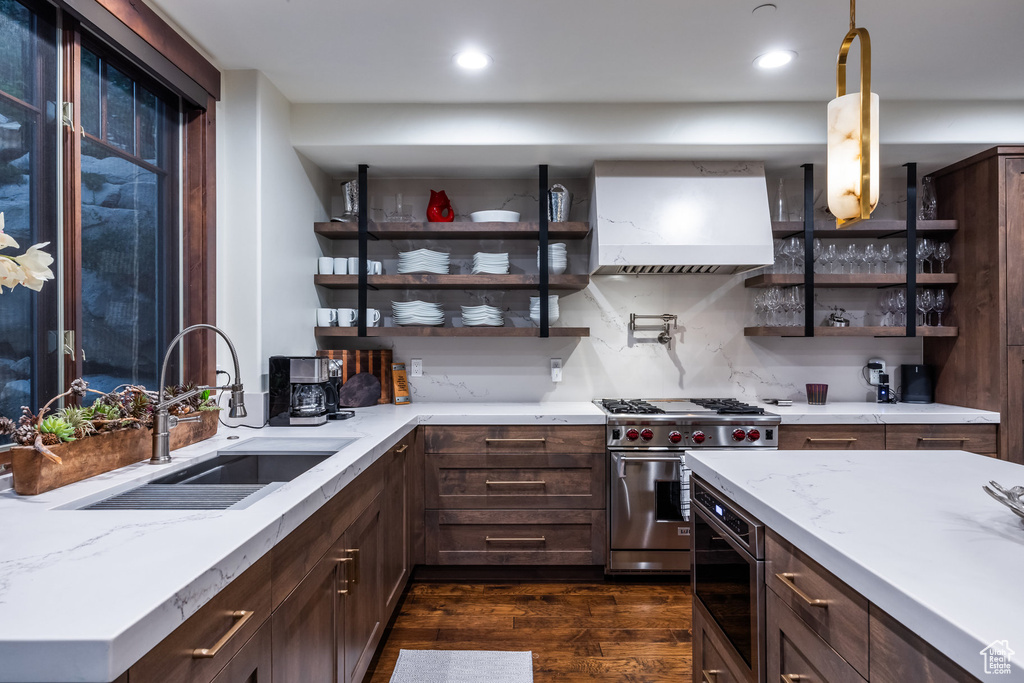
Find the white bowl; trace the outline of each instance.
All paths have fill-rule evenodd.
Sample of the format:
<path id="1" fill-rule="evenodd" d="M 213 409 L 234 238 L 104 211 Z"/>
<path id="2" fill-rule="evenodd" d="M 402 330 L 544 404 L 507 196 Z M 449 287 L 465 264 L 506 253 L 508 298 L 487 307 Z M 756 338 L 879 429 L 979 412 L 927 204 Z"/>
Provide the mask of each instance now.
<path id="1" fill-rule="evenodd" d="M 487 210 L 485 211 L 479 211 L 471 213 L 470 217 L 473 222 L 519 222 L 520 218 L 520 212 L 501 210 Z"/>

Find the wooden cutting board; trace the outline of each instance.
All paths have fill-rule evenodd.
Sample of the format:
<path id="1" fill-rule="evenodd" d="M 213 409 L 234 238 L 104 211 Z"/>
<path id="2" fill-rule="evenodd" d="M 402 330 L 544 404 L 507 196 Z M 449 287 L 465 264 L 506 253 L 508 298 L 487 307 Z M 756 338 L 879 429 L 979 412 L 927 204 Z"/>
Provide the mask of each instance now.
<path id="1" fill-rule="evenodd" d="M 318 350 L 316 355 L 342 361 L 343 365 L 342 375 L 343 383 L 353 376 L 360 373 L 368 373 L 375 376 L 381 383 L 381 393 L 378 404 L 389 404 L 393 402 L 393 389 L 391 365 L 393 361 L 393 352 L 389 349 L 379 349 L 377 350 Z"/>

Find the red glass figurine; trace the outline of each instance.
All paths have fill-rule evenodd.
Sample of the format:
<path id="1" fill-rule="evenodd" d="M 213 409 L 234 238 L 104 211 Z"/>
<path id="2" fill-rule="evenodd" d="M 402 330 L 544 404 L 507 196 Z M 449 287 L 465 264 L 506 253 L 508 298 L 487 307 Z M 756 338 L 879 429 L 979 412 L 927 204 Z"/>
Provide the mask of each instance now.
<path id="1" fill-rule="evenodd" d="M 454 221 L 454 212 L 451 206 L 451 202 L 444 191 L 436 191 L 431 190 L 431 195 L 427 210 L 427 220 L 431 222 L 450 222 Z"/>

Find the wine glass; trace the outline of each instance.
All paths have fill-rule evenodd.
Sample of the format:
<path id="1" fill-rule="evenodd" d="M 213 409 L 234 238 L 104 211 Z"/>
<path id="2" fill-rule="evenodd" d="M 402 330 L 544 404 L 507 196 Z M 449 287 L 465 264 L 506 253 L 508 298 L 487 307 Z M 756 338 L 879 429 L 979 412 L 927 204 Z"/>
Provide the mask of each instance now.
<path id="1" fill-rule="evenodd" d="M 822 265 L 818 263 L 823 253 L 823 244 L 821 240 L 817 238 L 815 238 L 812 243 L 812 255 L 814 260 L 813 269 L 816 272 L 822 272 Z"/>
<path id="2" fill-rule="evenodd" d="M 922 323 L 919 323 L 923 326 L 928 326 L 928 314 L 932 309 L 934 302 L 934 296 L 931 290 L 923 289 L 917 292 L 916 310 L 921 314 Z"/>
<path id="3" fill-rule="evenodd" d="M 803 287 L 794 288 L 796 300 L 795 310 L 796 318 L 794 325 L 799 326 L 803 324 L 805 307 L 805 292 Z"/>
<path id="4" fill-rule="evenodd" d="M 884 274 L 888 272 L 888 263 L 892 260 L 893 254 L 891 245 L 887 242 L 884 242 L 879 252 L 879 256 L 882 266 L 882 273 Z"/>
<path id="5" fill-rule="evenodd" d="M 890 289 L 881 291 L 879 297 L 879 307 L 882 314 L 880 322 L 882 326 L 888 326 L 892 324 L 892 315 L 895 305 L 894 291 Z"/>
<path id="6" fill-rule="evenodd" d="M 907 294 L 905 289 L 900 288 L 896 290 L 895 306 L 896 318 L 895 325 L 906 325 Z"/>
<path id="7" fill-rule="evenodd" d="M 940 272 L 944 274 L 944 264 L 951 256 L 950 244 L 946 242 L 938 243 L 935 253 L 936 257 L 940 264 Z"/>
<path id="8" fill-rule="evenodd" d="M 839 257 L 837 245 L 833 242 L 828 244 L 827 248 L 825 250 L 825 255 L 823 259 L 829 266 L 829 274 L 835 274 L 835 264 L 839 261 Z"/>
<path id="9" fill-rule="evenodd" d="M 871 274 L 874 265 L 878 259 L 878 255 L 874 245 L 869 243 L 864 247 L 863 254 L 863 261 L 865 265 L 867 273 Z"/>
<path id="10" fill-rule="evenodd" d="M 794 306 L 793 288 L 789 288 L 782 291 L 780 299 L 780 306 L 782 313 L 782 317 L 781 326 L 789 326 L 792 324 L 790 320 L 790 315 L 793 310 Z"/>
<path id="11" fill-rule="evenodd" d="M 781 303 L 781 293 L 778 287 L 772 287 L 765 291 L 765 305 L 767 309 L 767 326 L 777 326 L 777 312 Z"/>
<path id="12" fill-rule="evenodd" d="M 791 236 L 786 242 L 784 250 L 788 257 L 791 259 L 792 267 L 790 272 L 795 273 L 802 273 L 801 263 L 803 259 L 803 239 Z"/>
<path id="13" fill-rule="evenodd" d="M 906 246 L 901 246 L 897 248 L 894 258 L 897 265 L 897 273 L 906 273 L 906 264 L 908 260 L 908 252 Z"/>
<path id="14" fill-rule="evenodd" d="M 935 292 L 933 306 L 933 310 L 935 310 L 937 315 L 937 326 L 942 326 L 942 314 L 947 311 L 949 307 L 949 299 L 945 289 L 940 289 Z"/>
<path id="15" fill-rule="evenodd" d="M 786 273 L 785 264 L 781 261 L 784 258 L 783 249 L 785 241 L 781 239 L 773 239 L 774 255 L 774 265 L 772 269 L 774 273 Z"/>
<path id="16" fill-rule="evenodd" d="M 849 244 L 845 252 L 845 260 L 850 266 L 850 274 L 853 274 L 858 260 L 858 252 L 856 246 L 852 244 Z"/>

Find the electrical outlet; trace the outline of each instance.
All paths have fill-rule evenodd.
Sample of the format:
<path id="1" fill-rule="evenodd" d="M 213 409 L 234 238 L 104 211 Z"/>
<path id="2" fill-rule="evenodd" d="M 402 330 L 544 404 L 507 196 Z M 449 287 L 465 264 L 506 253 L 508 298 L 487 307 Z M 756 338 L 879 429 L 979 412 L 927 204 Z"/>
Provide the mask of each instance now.
<path id="1" fill-rule="evenodd" d="M 551 374 L 551 382 L 562 382 L 562 359 L 558 358 L 555 358 L 550 360 Z"/>
<path id="2" fill-rule="evenodd" d="M 886 373 L 886 364 L 883 359 L 873 358 L 868 361 L 866 368 L 867 372 L 867 380 L 870 385 L 877 386 L 881 383 L 881 375 Z"/>
<path id="3" fill-rule="evenodd" d="M 423 374 L 423 366 L 422 359 L 412 359 L 410 365 L 410 375 L 413 377 L 421 377 Z"/>

